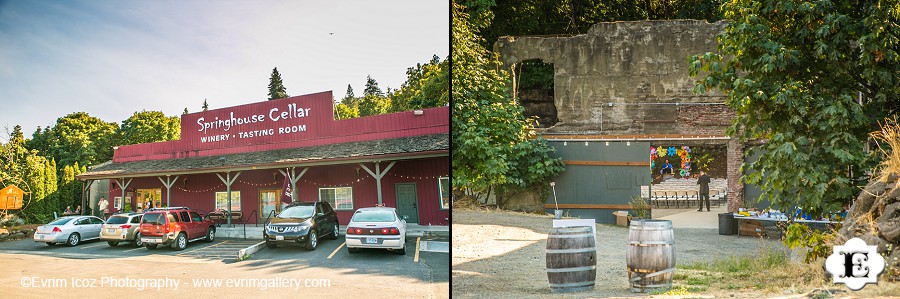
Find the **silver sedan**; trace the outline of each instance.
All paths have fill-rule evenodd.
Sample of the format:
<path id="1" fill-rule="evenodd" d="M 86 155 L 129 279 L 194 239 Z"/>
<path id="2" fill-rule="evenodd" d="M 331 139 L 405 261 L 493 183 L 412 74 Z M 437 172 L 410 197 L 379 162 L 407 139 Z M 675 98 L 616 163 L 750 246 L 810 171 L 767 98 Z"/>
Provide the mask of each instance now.
<path id="1" fill-rule="evenodd" d="M 58 243 L 64 243 L 70 246 L 76 246 L 82 241 L 99 238 L 102 224 L 105 222 L 101 219 L 93 216 L 66 216 L 57 219 L 45 225 L 37 227 L 33 238 L 35 242 L 43 242 L 49 245 L 55 245 Z"/>

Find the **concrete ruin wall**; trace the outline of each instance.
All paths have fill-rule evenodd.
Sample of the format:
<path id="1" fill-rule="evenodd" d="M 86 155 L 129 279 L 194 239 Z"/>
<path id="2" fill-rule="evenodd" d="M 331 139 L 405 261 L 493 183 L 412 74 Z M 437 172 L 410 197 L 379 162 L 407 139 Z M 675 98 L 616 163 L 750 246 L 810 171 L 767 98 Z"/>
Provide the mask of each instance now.
<path id="1" fill-rule="evenodd" d="M 667 134 L 690 135 L 724 135 L 735 114 L 724 104 L 726 97 L 716 92 L 699 95 L 693 94 L 694 80 L 688 73 L 690 56 L 716 50 L 716 36 L 724 30 L 725 22 L 711 23 L 693 20 L 598 23 L 585 34 L 572 36 L 540 36 L 502 37 L 494 44 L 494 50 L 499 53 L 504 68 L 514 74 L 512 67 L 523 60 L 538 59 L 554 65 L 554 87 L 553 104 L 558 122 L 546 129 L 545 133 L 561 133 L 599 135 L 650 135 Z M 715 143 L 727 143 L 729 209 L 735 210 L 743 204 L 743 186 L 739 181 L 744 146 L 735 140 L 719 140 Z M 530 103 L 526 110 L 541 106 Z"/>
<path id="2" fill-rule="evenodd" d="M 723 103 L 725 98 L 719 94 L 693 95 L 694 79 L 688 75 L 688 57 L 715 50 L 717 33 L 722 32 L 726 23 L 688 20 L 601 23 L 594 25 L 587 34 L 565 37 L 501 37 L 494 47 L 508 71 L 514 63 L 530 59 L 542 59 L 544 63 L 554 63 L 554 102 L 559 122 L 550 128 L 547 132 L 570 132 L 610 134 L 723 134 L 733 115 L 722 105 L 691 105 L 699 103 Z"/>

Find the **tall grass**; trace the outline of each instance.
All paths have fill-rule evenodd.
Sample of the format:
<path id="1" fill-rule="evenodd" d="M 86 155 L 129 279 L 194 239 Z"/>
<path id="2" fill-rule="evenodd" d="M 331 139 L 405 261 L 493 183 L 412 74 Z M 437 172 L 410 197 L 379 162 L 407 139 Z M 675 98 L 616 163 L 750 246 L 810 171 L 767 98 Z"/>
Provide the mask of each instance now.
<path id="1" fill-rule="evenodd" d="M 780 292 L 786 289 L 802 288 L 819 285 L 825 280 L 822 272 L 820 263 L 808 264 L 792 261 L 787 252 L 766 246 L 761 246 L 757 254 L 733 257 L 722 257 L 707 261 L 700 261 L 677 266 L 679 270 L 675 277 L 676 285 L 686 286 L 688 290 L 709 288 L 729 290 L 758 290 L 776 292 Z"/>
<path id="2" fill-rule="evenodd" d="M 884 123 L 880 123 L 881 130 L 869 134 L 876 142 L 877 147 L 883 156 L 883 160 L 876 171 L 877 174 L 879 171 L 882 178 L 886 177 L 890 174 L 900 174 L 900 125 L 896 116 L 885 120 Z"/>

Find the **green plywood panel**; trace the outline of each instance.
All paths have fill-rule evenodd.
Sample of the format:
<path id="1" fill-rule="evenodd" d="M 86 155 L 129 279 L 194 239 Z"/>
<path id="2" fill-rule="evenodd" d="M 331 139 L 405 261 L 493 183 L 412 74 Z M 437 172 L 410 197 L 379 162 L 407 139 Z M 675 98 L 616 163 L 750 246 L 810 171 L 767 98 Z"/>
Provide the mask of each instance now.
<path id="1" fill-rule="evenodd" d="M 566 165 L 566 170 L 555 179 L 557 200 L 561 204 L 608 204 L 623 205 L 627 204 L 633 196 L 639 196 L 641 186 L 650 185 L 650 171 L 649 166 L 615 166 L 583 165 Z M 649 142 L 606 142 L 588 142 L 586 146 L 584 141 L 562 142 L 555 141 L 550 143 L 556 150 L 553 156 L 572 161 L 634 162 L 649 163 Z M 614 223 L 616 218 L 611 215 L 614 210 L 606 209 L 568 209 L 567 214 L 584 218 L 594 218 L 599 223 Z M 548 203 L 554 203 L 552 195 L 548 199 Z"/>

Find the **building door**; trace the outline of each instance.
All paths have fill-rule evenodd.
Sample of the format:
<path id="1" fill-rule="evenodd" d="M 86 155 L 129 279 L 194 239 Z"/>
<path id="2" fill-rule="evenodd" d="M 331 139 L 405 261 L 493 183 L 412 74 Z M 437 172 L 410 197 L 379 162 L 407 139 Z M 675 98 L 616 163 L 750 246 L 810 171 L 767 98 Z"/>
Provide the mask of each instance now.
<path id="1" fill-rule="evenodd" d="M 395 184 L 397 207 L 398 214 L 409 223 L 418 223 L 417 196 L 415 183 L 402 183 L 398 184 Z"/>
<path id="2" fill-rule="evenodd" d="M 275 214 L 280 213 L 281 209 L 280 196 L 280 189 L 264 189 L 260 190 L 259 199 L 260 208 L 259 210 L 260 224 L 275 215 L 271 214 L 273 210 Z"/>

